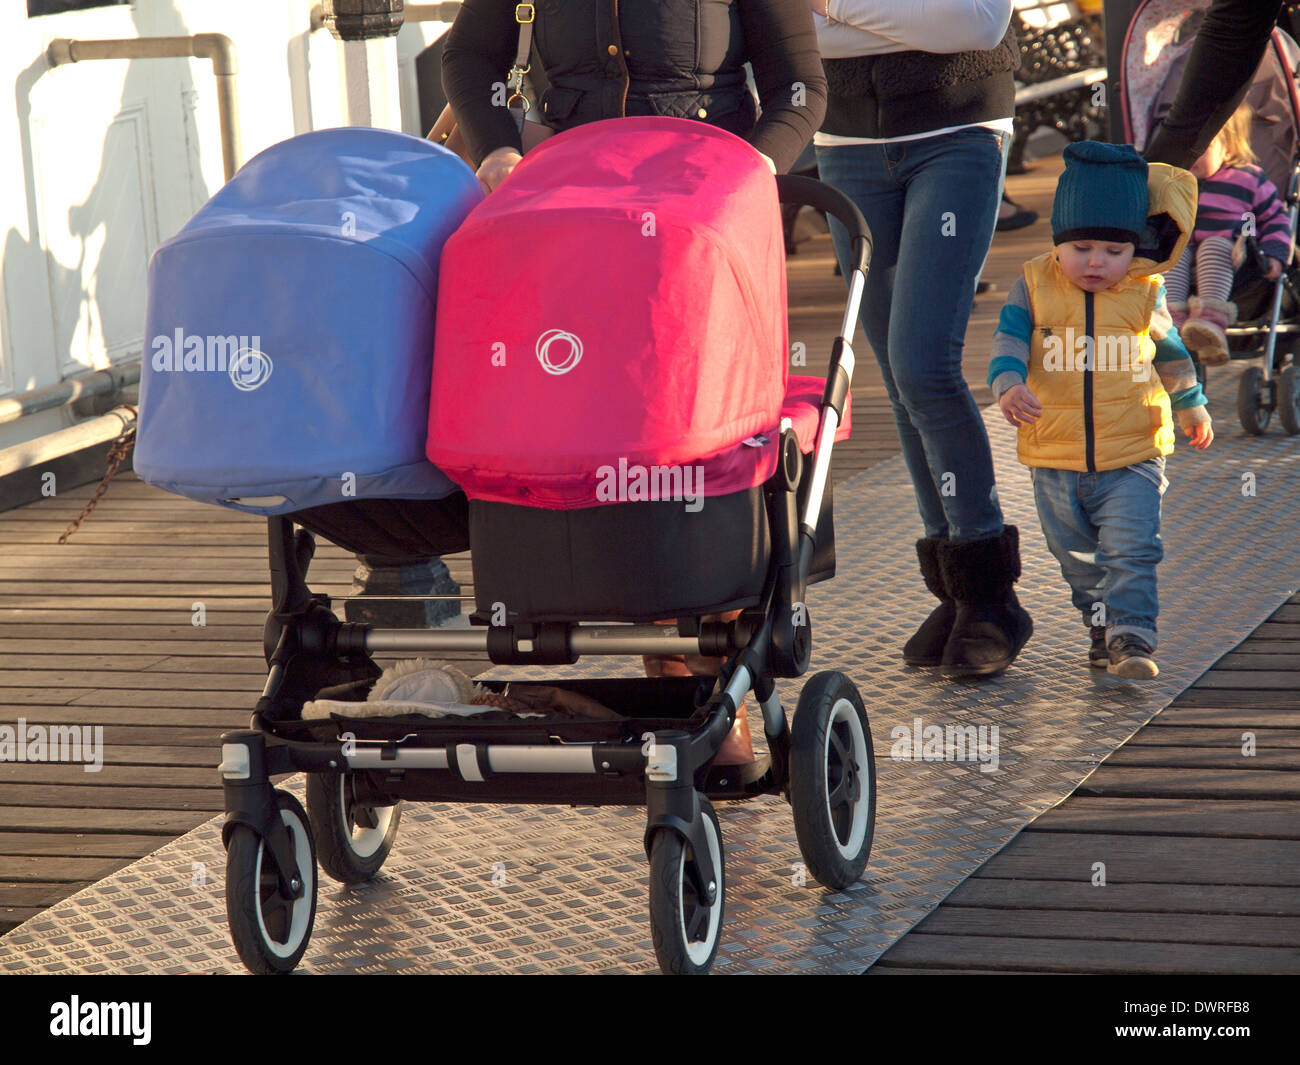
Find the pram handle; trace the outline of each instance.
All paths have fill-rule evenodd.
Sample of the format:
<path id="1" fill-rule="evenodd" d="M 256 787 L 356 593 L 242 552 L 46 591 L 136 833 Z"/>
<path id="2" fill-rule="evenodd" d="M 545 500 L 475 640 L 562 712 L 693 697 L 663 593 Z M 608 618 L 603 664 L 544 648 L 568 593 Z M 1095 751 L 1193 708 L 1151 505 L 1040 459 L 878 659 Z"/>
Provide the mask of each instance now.
<path id="1" fill-rule="evenodd" d="M 784 204 L 806 205 L 834 216 L 846 229 L 850 237 L 854 262 L 851 266 L 865 273 L 869 263 L 873 246 L 872 237 L 865 219 L 857 205 L 848 197 L 837 189 L 816 179 L 803 175 L 777 175 L 776 180 L 779 201 Z"/>

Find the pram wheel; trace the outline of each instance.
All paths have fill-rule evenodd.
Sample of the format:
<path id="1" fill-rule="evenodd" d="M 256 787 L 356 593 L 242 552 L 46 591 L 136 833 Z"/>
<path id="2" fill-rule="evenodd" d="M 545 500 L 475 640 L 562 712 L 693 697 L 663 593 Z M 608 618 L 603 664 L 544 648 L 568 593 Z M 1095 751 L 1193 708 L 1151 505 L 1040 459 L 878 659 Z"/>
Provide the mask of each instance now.
<path id="1" fill-rule="evenodd" d="M 701 795 L 699 800 L 712 861 L 718 874 L 717 895 L 712 907 L 706 904 L 691 846 L 675 831 L 666 828 L 657 830 L 651 843 L 649 908 L 653 944 L 662 971 L 669 974 L 694 975 L 707 974 L 717 953 L 724 911 L 725 875 L 719 823 L 711 803 Z"/>
<path id="2" fill-rule="evenodd" d="M 843 889 L 859 880 L 868 861 L 874 830 L 874 775 L 873 748 L 866 713 L 855 685 L 840 672 L 821 672 L 810 678 L 801 691 L 791 729 L 790 798 L 798 843 L 809 870 L 820 883 L 834 889 Z"/>
<path id="3" fill-rule="evenodd" d="M 1290 365 L 1281 370 L 1278 381 L 1278 409 L 1282 425 L 1288 435 L 1295 435 L 1300 432 L 1300 376 L 1295 365 Z"/>
<path id="4" fill-rule="evenodd" d="M 317 897 L 316 858 L 307 816 L 297 798 L 279 789 L 274 793 L 284 822 L 292 840 L 295 861 L 305 881 L 302 896 L 296 900 L 282 896 L 273 862 L 264 853 L 264 840 L 247 825 L 236 825 L 231 834 L 227 851 L 226 884 L 227 916 L 234 944 L 242 961 L 251 972 L 262 974 L 287 973 L 297 965 L 307 947 L 313 926 Z"/>
<path id="5" fill-rule="evenodd" d="M 1249 366 L 1242 374 L 1239 383 L 1237 403 L 1239 419 L 1245 432 L 1251 435 L 1261 435 L 1266 431 L 1273 411 L 1261 402 L 1261 392 L 1263 388 L 1263 370 L 1255 366 Z"/>
<path id="6" fill-rule="evenodd" d="M 307 774 L 307 808 L 321 869 L 332 878 L 344 884 L 356 884 L 371 879 L 382 866 L 390 851 L 400 822 L 401 804 L 380 807 L 358 803 L 353 788 L 355 777 L 353 773 L 328 772 Z"/>

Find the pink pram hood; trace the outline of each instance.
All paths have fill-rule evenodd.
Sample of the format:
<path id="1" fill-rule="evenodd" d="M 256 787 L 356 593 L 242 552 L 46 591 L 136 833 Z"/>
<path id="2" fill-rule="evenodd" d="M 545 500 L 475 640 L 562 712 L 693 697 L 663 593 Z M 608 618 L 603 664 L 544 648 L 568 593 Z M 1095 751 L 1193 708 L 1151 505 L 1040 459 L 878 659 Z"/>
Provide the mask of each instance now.
<path id="1" fill-rule="evenodd" d="M 774 178 L 761 156 L 739 137 L 701 123 L 661 117 L 595 122 L 554 137 L 529 154 L 503 184 L 471 213 L 443 249 L 427 455 L 473 498 L 560 509 L 599 505 L 598 487 L 618 465 L 666 466 L 703 461 L 777 425 L 786 391 L 787 355 L 784 247 Z"/>

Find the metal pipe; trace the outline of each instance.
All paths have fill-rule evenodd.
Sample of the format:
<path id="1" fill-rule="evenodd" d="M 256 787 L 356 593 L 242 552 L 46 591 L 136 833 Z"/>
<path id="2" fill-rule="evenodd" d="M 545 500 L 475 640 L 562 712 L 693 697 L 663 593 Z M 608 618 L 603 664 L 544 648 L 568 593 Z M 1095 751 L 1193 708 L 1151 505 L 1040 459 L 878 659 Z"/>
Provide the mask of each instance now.
<path id="1" fill-rule="evenodd" d="M 104 415 L 5 449 L 0 451 L 0 477 L 115 440 L 136 423 L 133 411 L 121 407 Z"/>
<path id="2" fill-rule="evenodd" d="M 165 58 L 196 58 L 210 60 L 215 78 L 224 174 L 227 181 L 233 177 L 239 166 L 240 144 L 236 84 L 237 67 L 235 47 L 230 38 L 220 33 L 201 33 L 186 37 L 156 37 L 92 40 L 54 39 L 48 47 L 45 54 L 51 67 L 77 62 L 104 59 Z"/>
<path id="3" fill-rule="evenodd" d="M 113 394 L 139 382 L 141 373 L 140 360 L 74 376 L 55 384 L 0 399 L 0 424 L 14 421 L 21 417 L 64 406 L 83 398 Z"/>

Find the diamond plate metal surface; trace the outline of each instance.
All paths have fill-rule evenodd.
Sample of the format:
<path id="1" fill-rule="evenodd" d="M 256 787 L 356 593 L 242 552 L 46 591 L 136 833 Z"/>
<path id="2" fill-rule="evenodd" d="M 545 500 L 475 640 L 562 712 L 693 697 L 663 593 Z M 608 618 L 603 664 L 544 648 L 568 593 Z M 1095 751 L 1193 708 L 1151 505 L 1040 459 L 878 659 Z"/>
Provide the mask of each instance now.
<path id="1" fill-rule="evenodd" d="M 1087 638 L 1037 524 L 1027 472 L 1015 460 L 1013 438 L 994 407 L 986 411 L 1006 520 L 1021 527 L 1024 574 L 1017 590 L 1035 620 L 1035 635 L 1006 676 L 980 682 L 954 682 L 903 667 L 897 651 L 932 605 L 919 579 L 913 546 L 920 525 L 901 457 L 876 466 L 836 489 L 838 577 L 810 591 L 815 670 L 840 669 L 858 684 L 869 712 L 876 751 L 878 805 L 875 844 L 865 879 L 846 892 L 831 893 L 802 878 L 789 806 L 777 798 L 719 805 L 727 863 L 727 915 L 715 972 L 860 973 L 1031 820 L 1060 801 L 1102 760 L 1254 628 L 1300 584 L 1300 444 L 1277 433 L 1249 439 L 1232 427 L 1203 455 L 1183 446 L 1170 462 L 1163 531 L 1167 558 L 1160 569 L 1161 676 L 1154 682 L 1126 682 L 1087 667 Z M 377 881 L 355 889 L 323 881 L 315 929 L 300 972 L 650 972 L 657 968 L 649 939 L 643 810 L 439 804 L 406 807 L 394 850 Z M 219 817 L 0 938 L 0 972 L 243 972 L 226 928 Z M 998 770 L 984 773 L 977 762 L 892 760 L 891 728 L 923 725 L 999 727 Z M 588 659 L 570 672 L 579 675 L 638 675 L 632 661 Z M 559 676 L 566 671 L 509 669 L 500 676 Z M 799 683 L 782 683 L 787 709 L 793 708 Z M 1244 494 L 1245 474 L 1253 474 L 1255 495 Z"/>

